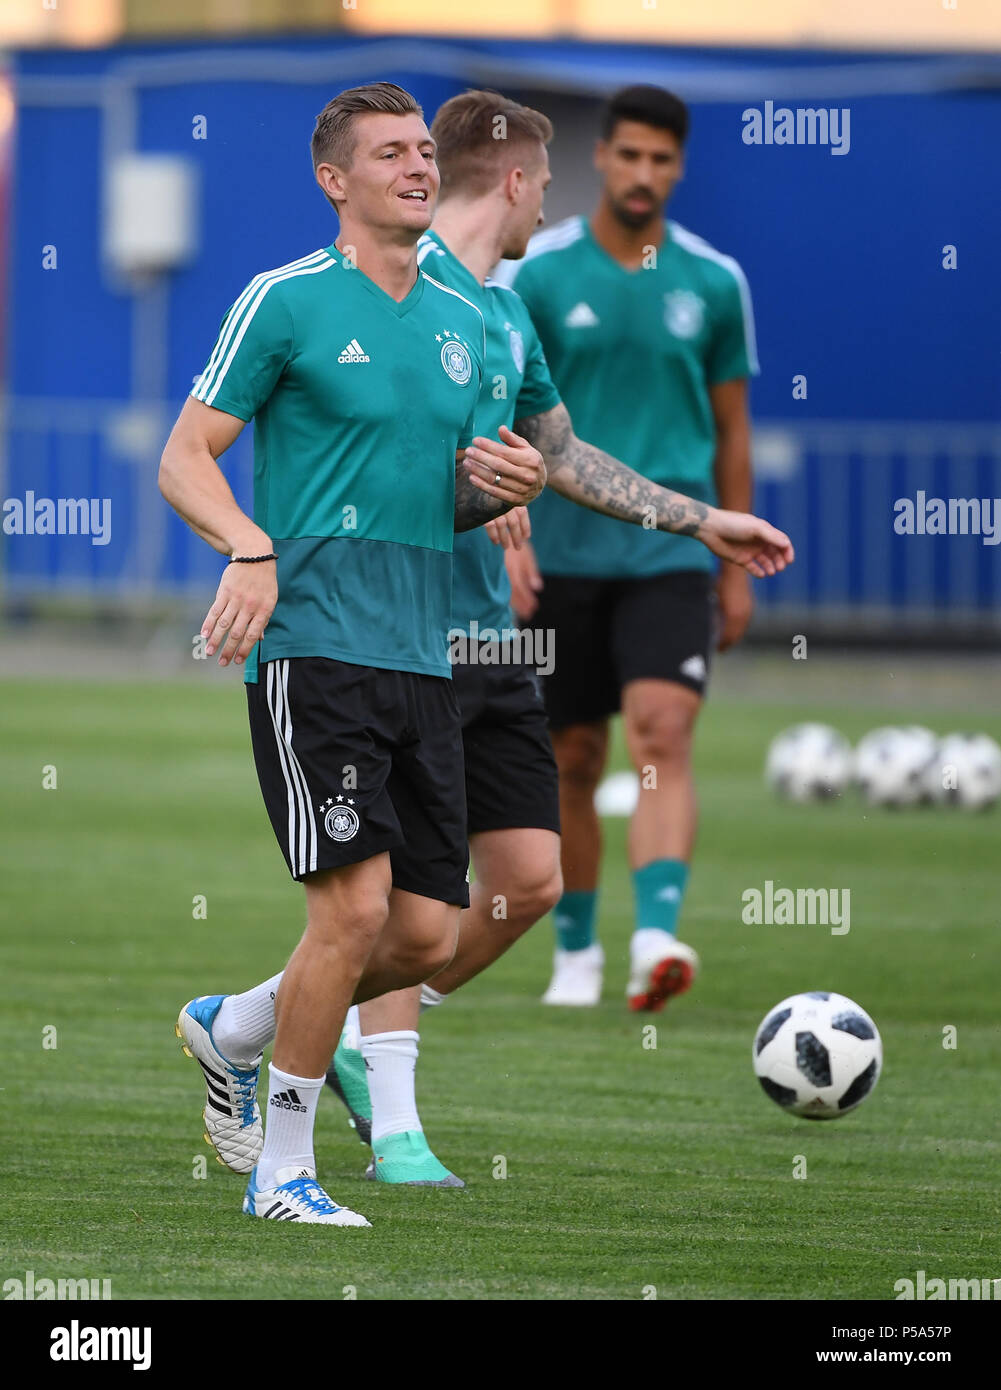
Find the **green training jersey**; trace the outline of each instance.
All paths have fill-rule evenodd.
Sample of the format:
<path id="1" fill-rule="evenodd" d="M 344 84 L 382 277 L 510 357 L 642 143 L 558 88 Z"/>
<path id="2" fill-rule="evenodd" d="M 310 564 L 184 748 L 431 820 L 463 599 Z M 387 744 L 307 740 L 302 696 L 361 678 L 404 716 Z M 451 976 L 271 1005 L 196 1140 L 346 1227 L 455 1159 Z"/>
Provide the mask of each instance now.
<path id="1" fill-rule="evenodd" d="M 277 556 L 278 602 L 267 628 L 247 664 L 246 680 L 257 681 L 257 661 L 314 655 L 394 670 L 451 676 L 448 654 L 456 451 L 470 444 L 483 367 L 484 330 L 481 312 L 465 296 L 437 283 L 419 270 L 411 292 L 398 303 L 332 246 L 254 278 L 226 314 L 214 349 L 191 394 L 208 405 L 254 424 L 254 520 L 271 536 Z"/>
<path id="2" fill-rule="evenodd" d="M 560 396 L 552 382 L 539 339 L 528 312 L 517 292 L 488 278 L 483 286 L 432 230 L 421 238 L 417 256 L 423 270 L 475 303 L 484 316 L 486 332 L 486 358 L 475 418 L 476 435 L 498 439 L 500 425 L 511 427 L 516 419 L 548 411 L 560 403 Z M 482 526 L 454 536 L 452 631 L 457 632 L 480 634 L 485 630 L 511 628 L 510 588 L 501 548 L 494 544 Z"/>
<path id="3" fill-rule="evenodd" d="M 580 438 L 600 447 L 655 482 L 714 505 L 716 499 L 713 473 L 716 441 L 709 387 L 757 372 L 750 294 L 739 264 L 673 222 L 666 222 L 664 239 L 650 268 L 626 271 L 595 240 L 586 219 L 578 215 L 534 236 L 523 262 L 504 262 L 496 273 L 511 281 L 520 293 L 535 323 L 552 374 Z M 642 577 L 683 569 L 712 569 L 713 555 L 696 539 L 648 530 L 588 511 L 547 490 L 532 505 L 533 544 L 543 573 L 597 577 Z"/>

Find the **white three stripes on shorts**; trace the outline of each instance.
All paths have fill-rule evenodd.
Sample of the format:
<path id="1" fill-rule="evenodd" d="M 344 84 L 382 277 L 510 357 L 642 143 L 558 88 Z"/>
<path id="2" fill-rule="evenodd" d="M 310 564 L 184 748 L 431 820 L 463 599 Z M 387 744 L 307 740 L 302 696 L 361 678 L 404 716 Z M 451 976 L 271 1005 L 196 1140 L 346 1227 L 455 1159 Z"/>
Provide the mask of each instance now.
<path id="1" fill-rule="evenodd" d="M 289 660 L 266 662 L 267 703 L 275 733 L 279 757 L 288 793 L 288 828 L 289 858 L 299 876 L 317 869 L 317 832 L 313 809 L 304 773 L 292 746 L 292 724 L 288 693 Z"/>

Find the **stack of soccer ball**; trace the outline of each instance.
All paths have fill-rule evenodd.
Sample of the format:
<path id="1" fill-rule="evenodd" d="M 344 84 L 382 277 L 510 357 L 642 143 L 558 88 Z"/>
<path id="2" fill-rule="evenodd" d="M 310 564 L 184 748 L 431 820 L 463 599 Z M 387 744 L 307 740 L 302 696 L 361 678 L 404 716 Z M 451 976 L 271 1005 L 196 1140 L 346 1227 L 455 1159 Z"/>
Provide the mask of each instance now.
<path id="1" fill-rule="evenodd" d="M 895 808 L 934 804 L 957 806 L 967 810 L 983 810 L 1001 799 L 1001 747 L 986 734 L 951 733 L 942 738 L 919 726 L 879 728 L 864 736 L 854 751 L 844 736 L 832 727 L 817 723 L 804 723 L 783 731 L 773 741 L 768 752 L 764 777 L 772 789 L 783 798 L 801 803 L 839 797 L 852 782 L 869 805 Z"/>

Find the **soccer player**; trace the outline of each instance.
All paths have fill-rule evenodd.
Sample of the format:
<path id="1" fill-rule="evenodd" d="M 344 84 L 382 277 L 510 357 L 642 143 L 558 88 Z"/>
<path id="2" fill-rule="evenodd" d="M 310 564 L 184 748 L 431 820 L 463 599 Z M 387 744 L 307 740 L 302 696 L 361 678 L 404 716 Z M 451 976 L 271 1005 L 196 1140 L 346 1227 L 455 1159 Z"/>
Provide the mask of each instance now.
<path id="1" fill-rule="evenodd" d="M 433 229 L 418 245 L 421 268 L 478 305 L 486 320 L 486 363 L 476 419 L 478 433 L 488 436 L 517 420 L 526 437 L 540 439 L 551 485 L 578 503 L 635 522 L 696 533 L 716 550 L 771 573 L 792 557 L 787 538 L 756 518 L 721 513 L 650 483 L 623 464 L 577 439 L 547 369 L 534 327 L 517 294 L 490 281 L 487 273 L 500 255 L 521 255 L 540 220 L 544 191 L 550 179 L 546 146 L 553 130 L 545 117 L 491 92 L 468 92 L 445 103 L 432 123 L 442 181 L 441 201 Z M 558 783 L 536 675 L 513 641 L 508 586 L 501 551 L 480 531 L 456 537 L 452 613 L 454 681 L 462 716 L 470 850 L 476 873 L 455 957 L 423 990 L 424 1003 L 436 1003 L 487 967 L 552 906 L 560 893 Z M 381 1182 L 449 1186 L 463 1185 L 431 1152 L 418 1117 L 414 1088 L 420 992 L 412 989 L 362 1004 L 339 1047 L 328 1079 L 350 1108 L 360 1134 L 373 1144 L 371 1175 Z M 518 528 L 515 512 L 488 525 L 497 532 Z"/>
<path id="2" fill-rule="evenodd" d="M 628 836 L 635 906 L 627 1002 L 633 1010 L 656 1010 L 689 987 L 697 967 L 695 951 L 675 938 L 698 824 L 690 754 L 714 645 L 723 650 L 742 638 L 753 607 L 747 571 L 725 560 L 714 582 L 712 556 L 689 536 L 630 529 L 547 492 L 531 509 L 538 571 L 529 547 L 508 557 L 519 615 L 554 631 L 559 660 L 543 686 L 559 768 L 564 892 L 554 914 L 557 937 L 553 978 L 544 999 L 549 1004 L 590 1005 L 601 995 L 603 952 L 594 932 L 602 836 L 593 798 L 607 762 L 609 715 L 621 709 L 627 746 L 642 786 Z M 578 429 L 590 440 L 632 463 L 647 478 L 711 504 L 746 511 L 752 496 L 747 380 L 757 369 L 748 285 L 738 264 L 662 214 L 683 171 L 688 112 L 679 98 L 655 86 L 621 90 L 607 105 L 594 160 L 604 183 L 592 218 L 573 217 L 534 237 L 523 260 L 506 271 L 532 315 L 553 376 Z"/>
<path id="3" fill-rule="evenodd" d="M 452 958 L 460 909 L 468 904 L 467 851 L 460 723 L 447 655 L 453 535 L 537 494 L 545 478 L 538 451 L 506 430 L 501 441 L 473 439 L 472 425 L 483 372 L 484 326 L 479 308 L 418 270 L 417 241 L 430 224 L 439 185 L 434 146 L 416 101 L 396 85 L 380 83 L 343 92 L 320 113 L 311 142 L 316 179 L 340 219 L 334 244 L 253 279 L 225 316 L 216 345 L 167 442 L 161 463 L 160 490 L 193 529 L 229 559 L 201 632 L 222 665 L 244 663 L 254 757 L 268 813 L 293 878 L 305 885 L 307 926 L 267 1007 L 274 1041 L 263 1146 L 256 1091 L 261 1049 L 253 1044 L 254 1005 L 203 996 L 183 1008 L 176 1031 L 202 1066 L 208 1087 L 206 1123 L 235 1144 L 234 1165 L 250 1173 L 243 1211 L 258 1217 L 339 1226 L 369 1224 L 333 1201 L 317 1182 L 312 1127 L 324 1077 L 350 1002 L 421 982 Z M 255 420 L 254 520 L 240 511 L 216 461 L 251 417 Z"/>

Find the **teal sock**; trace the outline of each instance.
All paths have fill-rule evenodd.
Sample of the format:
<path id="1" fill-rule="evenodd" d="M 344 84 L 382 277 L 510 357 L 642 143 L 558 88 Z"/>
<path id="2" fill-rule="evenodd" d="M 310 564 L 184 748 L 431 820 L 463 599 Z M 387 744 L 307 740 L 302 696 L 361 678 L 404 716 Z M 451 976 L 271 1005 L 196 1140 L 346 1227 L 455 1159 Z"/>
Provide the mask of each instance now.
<path id="1" fill-rule="evenodd" d="M 553 910 L 553 920 L 559 948 L 568 951 L 580 951 L 592 945 L 595 939 L 596 892 L 591 891 L 565 892 Z"/>
<path id="2" fill-rule="evenodd" d="M 632 872 L 636 917 L 636 930 L 643 928 L 659 928 L 675 936 L 677 924 L 689 874 L 689 867 L 684 861 L 673 859 L 660 859 Z"/>

